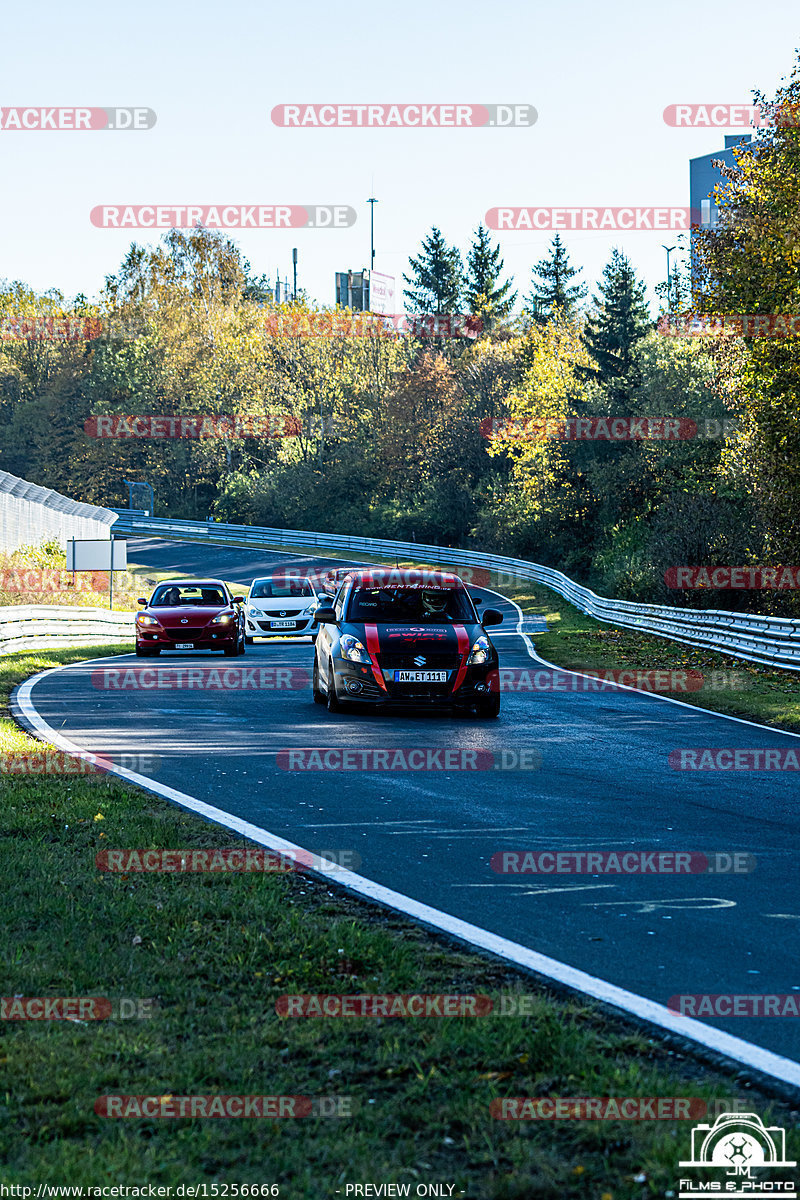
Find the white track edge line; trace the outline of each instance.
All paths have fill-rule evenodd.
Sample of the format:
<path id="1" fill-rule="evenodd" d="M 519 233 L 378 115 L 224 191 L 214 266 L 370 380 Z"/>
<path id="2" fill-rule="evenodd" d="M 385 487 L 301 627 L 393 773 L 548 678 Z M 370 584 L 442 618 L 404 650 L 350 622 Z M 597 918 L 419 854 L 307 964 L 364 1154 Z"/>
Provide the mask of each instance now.
<path id="1" fill-rule="evenodd" d="M 364 897 L 377 901 L 397 911 L 581 993 L 619 1009 L 669 1032 L 684 1037 L 779 1081 L 800 1086 L 800 1063 L 677 1013 L 660 1004 L 431 907 L 348 870 L 335 872 L 336 883 Z M 313 853 L 274 834 L 193 797 L 121 767 L 116 767 L 110 772 L 272 850 Z M 31 693 L 36 683 L 52 674 L 67 670 L 77 664 L 66 664 L 34 676 L 19 686 L 15 700 L 33 728 L 62 749 L 86 758 L 87 753 L 51 727 L 34 708 Z"/>

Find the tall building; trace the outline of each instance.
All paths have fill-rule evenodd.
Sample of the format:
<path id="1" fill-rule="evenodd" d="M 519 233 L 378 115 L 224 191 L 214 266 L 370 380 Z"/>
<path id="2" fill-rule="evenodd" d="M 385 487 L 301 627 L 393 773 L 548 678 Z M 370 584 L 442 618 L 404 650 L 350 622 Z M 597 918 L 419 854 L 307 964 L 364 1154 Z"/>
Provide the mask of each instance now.
<path id="1" fill-rule="evenodd" d="M 714 227 L 717 222 L 717 206 L 712 199 L 715 186 L 721 181 L 722 175 L 717 167 L 711 166 L 714 160 L 722 161 L 727 166 L 735 166 L 733 147 L 751 141 L 751 135 L 725 135 L 725 148 L 690 160 L 690 203 L 692 224 L 698 223 L 703 227 Z"/>

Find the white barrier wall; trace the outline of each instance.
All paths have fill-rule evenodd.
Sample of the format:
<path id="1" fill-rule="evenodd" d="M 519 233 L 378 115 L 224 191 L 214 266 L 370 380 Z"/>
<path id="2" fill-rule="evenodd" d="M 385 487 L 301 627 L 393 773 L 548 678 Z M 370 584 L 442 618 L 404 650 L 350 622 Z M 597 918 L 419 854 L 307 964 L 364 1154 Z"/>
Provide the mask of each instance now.
<path id="1" fill-rule="evenodd" d="M 117 521 L 117 514 L 108 509 L 79 502 L 4 472 L 0 470 L 0 550 L 10 552 L 24 545 L 39 545 L 46 541 L 57 540 L 63 547 L 69 538 L 84 539 L 109 539 L 111 526 Z"/>

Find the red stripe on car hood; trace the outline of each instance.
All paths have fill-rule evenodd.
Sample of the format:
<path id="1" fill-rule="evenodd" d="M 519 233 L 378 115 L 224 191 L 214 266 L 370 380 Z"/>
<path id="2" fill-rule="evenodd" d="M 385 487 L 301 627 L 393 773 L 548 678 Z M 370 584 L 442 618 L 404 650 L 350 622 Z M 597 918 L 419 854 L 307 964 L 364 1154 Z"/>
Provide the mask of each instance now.
<path id="1" fill-rule="evenodd" d="M 371 666 L 373 675 L 380 688 L 384 691 L 388 692 L 382 673 L 377 665 L 377 661 L 380 649 L 378 629 L 376 624 L 364 624 L 367 649 L 372 660 Z"/>
<path id="2" fill-rule="evenodd" d="M 470 649 L 470 640 L 466 628 L 462 625 L 454 625 L 454 629 L 456 633 L 457 639 L 458 650 L 461 657 L 461 661 L 452 691 L 455 693 L 464 681 L 467 669 L 467 660 Z"/>

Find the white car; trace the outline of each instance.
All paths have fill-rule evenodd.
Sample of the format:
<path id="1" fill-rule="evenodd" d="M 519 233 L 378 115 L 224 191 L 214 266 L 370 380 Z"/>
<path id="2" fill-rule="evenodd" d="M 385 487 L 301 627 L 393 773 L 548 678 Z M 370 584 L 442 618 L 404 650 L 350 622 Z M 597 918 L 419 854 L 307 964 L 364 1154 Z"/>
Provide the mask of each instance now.
<path id="1" fill-rule="evenodd" d="M 245 604 L 245 642 L 252 645 L 254 638 L 309 636 L 315 641 L 318 631 L 313 619 L 318 607 L 329 600 L 308 578 L 288 578 L 283 571 L 272 576 L 257 578 L 250 585 Z"/>

